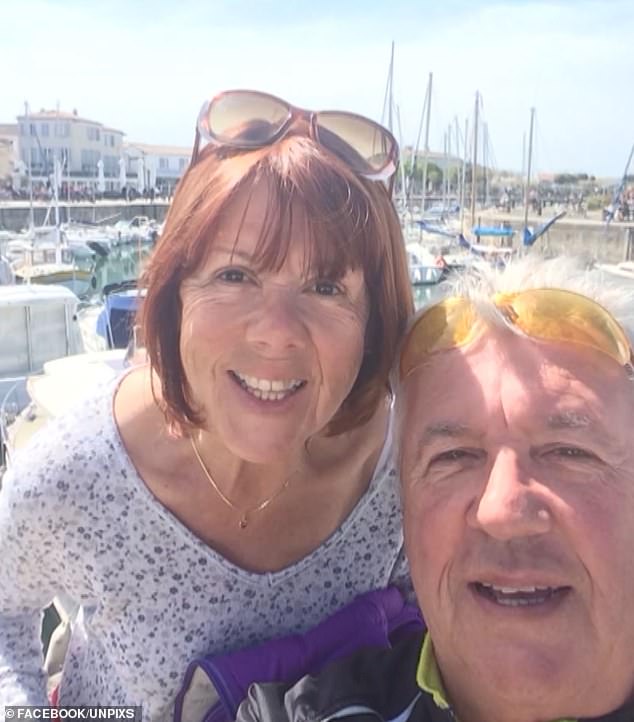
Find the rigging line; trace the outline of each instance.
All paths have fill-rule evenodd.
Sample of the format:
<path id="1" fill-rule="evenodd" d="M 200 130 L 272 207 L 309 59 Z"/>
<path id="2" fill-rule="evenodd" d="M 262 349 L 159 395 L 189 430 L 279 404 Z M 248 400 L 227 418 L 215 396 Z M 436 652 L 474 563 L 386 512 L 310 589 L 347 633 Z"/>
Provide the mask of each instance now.
<path id="1" fill-rule="evenodd" d="M 542 164 L 541 168 L 543 171 L 544 162 L 552 168 L 553 167 L 551 154 L 545 141 L 545 138 L 542 132 L 541 125 L 538 117 L 535 118 L 535 129 L 534 150 L 533 157 L 539 159 Z M 537 169 L 537 164 L 535 164 L 535 168 Z M 535 144 L 535 140 L 539 141 Z M 537 149 L 538 153 L 535 152 Z"/>

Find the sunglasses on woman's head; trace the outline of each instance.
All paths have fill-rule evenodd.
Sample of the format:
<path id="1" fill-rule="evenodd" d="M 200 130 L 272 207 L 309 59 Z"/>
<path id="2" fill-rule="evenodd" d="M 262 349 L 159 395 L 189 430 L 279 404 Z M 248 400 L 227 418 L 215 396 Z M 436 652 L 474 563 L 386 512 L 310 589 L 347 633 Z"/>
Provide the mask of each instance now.
<path id="1" fill-rule="evenodd" d="M 244 90 L 231 90 L 219 94 L 204 104 L 199 115 L 192 158 L 192 165 L 197 161 L 201 137 L 212 144 L 245 149 L 259 148 L 274 143 L 283 138 L 298 121 L 305 121 L 309 136 L 331 153 L 345 163 L 358 175 L 371 180 L 389 182 L 389 191 L 391 195 L 396 170 L 398 165 L 398 145 L 394 137 L 388 130 L 372 120 L 356 114 L 340 111 L 310 111 L 296 107 L 277 97 L 256 91 Z"/>

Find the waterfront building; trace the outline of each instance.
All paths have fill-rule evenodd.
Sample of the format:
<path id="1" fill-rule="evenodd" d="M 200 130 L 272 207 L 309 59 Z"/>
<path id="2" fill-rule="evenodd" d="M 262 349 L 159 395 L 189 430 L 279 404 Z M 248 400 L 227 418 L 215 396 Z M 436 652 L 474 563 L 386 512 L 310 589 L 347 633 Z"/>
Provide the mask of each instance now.
<path id="1" fill-rule="evenodd" d="M 96 192 L 101 182 L 104 190 L 119 190 L 119 161 L 122 152 L 124 132 L 78 115 L 77 109 L 70 112 L 43 109 L 38 112 L 17 116 L 19 156 L 25 168 L 31 169 L 34 186 L 45 187 L 50 184 L 56 159 L 61 165 L 61 183 L 78 189 Z M 103 165 L 103 180 L 99 179 L 101 161 Z M 24 175 L 21 179 L 21 186 L 26 185 L 27 179 Z"/>
<path id="2" fill-rule="evenodd" d="M 19 155 L 18 152 L 18 124 L 4 124 L 0 123 L 0 186 L 10 181 L 12 175 L 18 168 Z"/>
<path id="3" fill-rule="evenodd" d="M 127 161 L 127 173 L 136 190 L 142 193 L 146 193 L 151 189 L 165 196 L 171 195 L 178 180 L 184 172 L 188 165 L 191 157 L 191 147 L 162 145 L 155 145 L 144 143 L 125 143 L 124 150 Z"/>

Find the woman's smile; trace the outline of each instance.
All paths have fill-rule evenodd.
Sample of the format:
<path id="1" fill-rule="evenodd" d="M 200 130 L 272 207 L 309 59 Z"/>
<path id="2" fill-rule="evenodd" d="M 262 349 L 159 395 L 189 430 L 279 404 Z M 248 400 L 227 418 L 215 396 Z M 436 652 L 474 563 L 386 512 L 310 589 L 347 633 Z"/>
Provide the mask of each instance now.
<path id="1" fill-rule="evenodd" d="M 306 385 L 306 381 L 301 379 L 268 379 L 242 374 L 237 371 L 233 370 L 228 373 L 248 394 L 260 400 L 268 402 L 279 402 L 284 400 L 296 393 Z"/>

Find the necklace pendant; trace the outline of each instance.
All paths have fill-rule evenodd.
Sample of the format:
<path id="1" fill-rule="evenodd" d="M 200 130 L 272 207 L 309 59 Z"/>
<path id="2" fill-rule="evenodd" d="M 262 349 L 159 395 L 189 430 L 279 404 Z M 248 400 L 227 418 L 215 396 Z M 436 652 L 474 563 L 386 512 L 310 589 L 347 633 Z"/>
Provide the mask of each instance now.
<path id="1" fill-rule="evenodd" d="M 240 520 L 239 523 L 239 528 L 242 529 L 246 528 L 248 524 L 247 518 L 245 514 Z"/>

